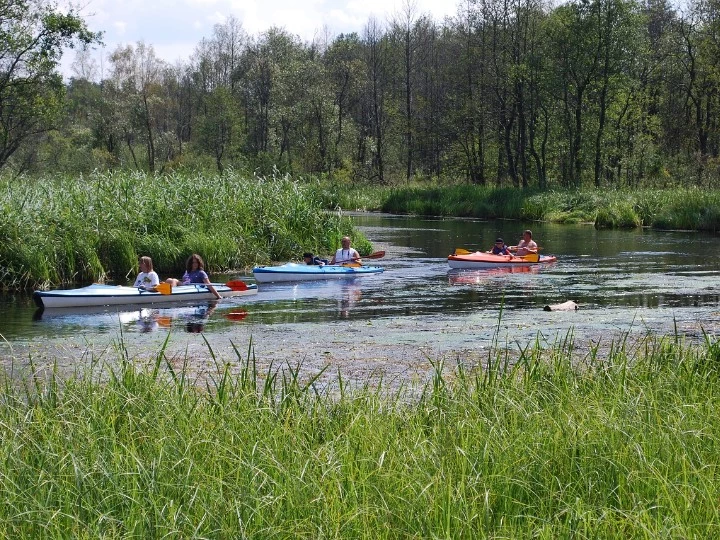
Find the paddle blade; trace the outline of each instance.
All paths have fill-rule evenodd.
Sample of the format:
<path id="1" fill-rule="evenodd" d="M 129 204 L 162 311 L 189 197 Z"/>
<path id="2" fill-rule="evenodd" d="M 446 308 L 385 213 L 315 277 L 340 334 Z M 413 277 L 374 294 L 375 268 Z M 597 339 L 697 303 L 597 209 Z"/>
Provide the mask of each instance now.
<path id="1" fill-rule="evenodd" d="M 344 267 L 355 268 L 362 267 L 362 264 L 357 262 L 354 262 L 350 263 L 343 263 L 342 266 Z"/>
<path id="2" fill-rule="evenodd" d="M 454 252 L 454 255 L 467 255 L 472 253 L 471 251 L 461 248 L 456 248 Z"/>
<path id="3" fill-rule="evenodd" d="M 385 256 L 386 252 L 381 250 L 382 251 L 377 251 L 365 256 L 364 256 L 360 258 L 369 259 L 377 259 L 381 258 Z"/>
<path id="4" fill-rule="evenodd" d="M 536 263 L 539 262 L 539 254 L 535 253 L 532 253 L 525 255 L 517 257 L 528 262 L 532 262 Z"/>
<path id="5" fill-rule="evenodd" d="M 226 286 L 228 286 L 231 290 L 238 291 L 243 291 L 248 290 L 248 286 L 247 285 L 244 281 L 240 280 L 233 280 L 226 282 Z"/>
<path id="6" fill-rule="evenodd" d="M 168 295 L 172 293 L 172 286 L 168 283 L 163 282 L 158 284 L 155 288 L 156 291 L 161 294 Z"/>

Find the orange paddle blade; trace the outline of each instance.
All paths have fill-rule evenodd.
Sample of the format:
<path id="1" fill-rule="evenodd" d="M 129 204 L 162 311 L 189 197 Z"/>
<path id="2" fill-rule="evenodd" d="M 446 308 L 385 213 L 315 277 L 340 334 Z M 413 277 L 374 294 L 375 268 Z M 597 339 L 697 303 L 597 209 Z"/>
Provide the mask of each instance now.
<path id="1" fill-rule="evenodd" d="M 377 251 L 367 255 L 363 256 L 360 258 L 371 259 L 378 259 L 384 257 L 386 253 L 385 251 Z"/>
<path id="2" fill-rule="evenodd" d="M 454 252 L 454 255 L 467 255 L 472 253 L 471 251 L 461 248 L 456 248 Z"/>
<path id="3" fill-rule="evenodd" d="M 226 283 L 226 287 L 227 286 L 233 290 L 238 291 L 244 291 L 248 289 L 247 285 L 244 281 L 240 280 L 232 280 L 227 282 Z"/>
<path id="4" fill-rule="evenodd" d="M 161 294 L 167 295 L 172 293 L 172 286 L 168 283 L 163 282 L 158 284 L 155 288 L 155 290 Z"/>

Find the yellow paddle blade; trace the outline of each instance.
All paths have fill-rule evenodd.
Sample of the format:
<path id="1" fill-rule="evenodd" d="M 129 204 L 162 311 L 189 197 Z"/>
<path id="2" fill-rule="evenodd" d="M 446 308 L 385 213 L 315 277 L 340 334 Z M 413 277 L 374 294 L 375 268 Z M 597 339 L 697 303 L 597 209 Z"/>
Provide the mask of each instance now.
<path id="1" fill-rule="evenodd" d="M 343 263 L 342 266 L 344 267 L 355 268 L 362 267 L 362 264 L 360 263 L 355 262 L 353 263 Z"/>
<path id="2" fill-rule="evenodd" d="M 163 282 L 158 284 L 155 288 L 155 290 L 161 294 L 167 295 L 172 293 L 172 286 L 168 283 Z"/>
<path id="3" fill-rule="evenodd" d="M 539 254 L 535 253 L 531 253 L 526 255 L 520 256 L 517 257 L 528 262 L 539 262 Z"/>
<path id="4" fill-rule="evenodd" d="M 456 248 L 454 252 L 454 255 L 467 255 L 472 253 L 474 253 L 470 251 L 462 248 Z"/>

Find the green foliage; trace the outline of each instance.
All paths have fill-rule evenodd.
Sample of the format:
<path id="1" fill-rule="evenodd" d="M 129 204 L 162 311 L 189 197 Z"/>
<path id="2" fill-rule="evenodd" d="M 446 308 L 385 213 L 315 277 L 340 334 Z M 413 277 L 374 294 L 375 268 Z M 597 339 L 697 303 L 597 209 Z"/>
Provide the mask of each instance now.
<path id="1" fill-rule="evenodd" d="M 54 537 L 178 537 L 467 538 L 671 537 L 714 538 L 720 530 L 717 442 L 720 438 L 718 344 L 708 335 L 703 346 L 683 343 L 679 336 L 646 336 L 632 346 L 622 335 L 602 349 L 593 344 L 582 359 L 571 335 L 557 340 L 551 347 L 523 343 L 515 352 L 497 348 L 488 351 L 486 367 L 470 372 L 460 366 L 452 371 L 437 361 L 424 388 L 374 389 L 371 381 L 347 381 L 297 367 L 263 368 L 253 353 L 222 360 L 211 348 L 207 385 L 193 385 L 180 359 L 169 359 L 164 345 L 146 367 L 128 361 L 121 352 L 96 372 L 61 379 L 56 371 L 19 380 L 17 373 L 2 373 L 0 454 L 4 464 L 0 484 L 6 504 L 0 506 L 0 521 L 7 536 L 15 538 Z"/>
<path id="2" fill-rule="evenodd" d="M 101 280 L 106 277 L 122 283 L 137 269 L 137 256 L 147 255 L 153 258 L 156 271 L 174 275 L 184 270 L 186 258 L 195 251 L 204 257 L 209 271 L 225 271 L 247 267 L 257 263 L 298 259 L 305 250 L 329 255 L 339 246 L 341 237 L 346 234 L 353 236 L 355 248 L 365 255 L 373 250 L 367 239 L 354 229 L 351 221 L 340 213 L 324 211 L 316 191 L 285 176 L 247 178 L 230 171 L 223 175 L 175 175 L 157 178 L 137 173 L 94 174 L 85 178 L 49 177 L 19 180 L 0 178 L 0 208 L 8 209 L 0 219 L 0 257 L 3 262 L 0 277 L 3 286 L 14 288 Z"/>
<path id="3" fill-rule="evenodd" d="M 595 227 L 599 229 L 606 228 L 615 229 L 626 228 L 636 228 L 641 226 L 642 222 L 640 218 L 634 210 L 632 205 L 627 202 L 619 202 L 599 209 L 596 216 L 595 223 Z"/>
<path id="4" fill-rule="evenodd" d="M 66 14 L 55 11 L 56 5 L 38 0 L 6 0 L 1 4 L 0 31 L 0 118 L 0 168 L 4 165 L 27 140 L 52 128 L 60 116 L 63 106 L 64 89 L 61 78 L 55 71 L 64 48 L 80 43 L 88 44 L 98 41 L 99 35 L 89 31 L 83 20 L 72 11 Z"/>

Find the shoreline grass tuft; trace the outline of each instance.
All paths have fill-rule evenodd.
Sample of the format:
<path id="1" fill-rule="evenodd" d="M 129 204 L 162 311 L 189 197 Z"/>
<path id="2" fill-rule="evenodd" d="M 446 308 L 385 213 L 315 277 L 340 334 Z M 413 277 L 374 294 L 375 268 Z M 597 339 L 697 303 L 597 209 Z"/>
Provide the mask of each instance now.
<path id="1" fill-rule="evenodd" d="M 716 537 L 720 529 L 717 455 L 720 442 L 720 356 L 718 342 L 707 336 L 703 346 L 686 344 L 678 337 L 647 336 L 631 346 L 622 335 L 602 352 L 596 345 L 579 364 L 573 360 L 574 344 L 571 334 L 546 350 L 537 341 L 514 351 L 515 362 L 500 348 L 488 354 L 488 366 L 475 372 L 460 367 L 449 377 L 439 361 L 423 392 L 409 400 L 402 390 L 391 394 L 363 385 L 353 391 L 340 379 L 332 392 L 320 373 L 304 377 L 297 366 L 271 367 L 261 374 L 250 346 L 225 363 L 208 348 L 216 373 L 203 389 L 165 357 L 164 346 L 147 366 L 139 368 L 119 345 L 117 363 L 102 372 L 60 379 L 56 372 L 30 378 L 23 387 L 6 376 L 2 389 L 0 456 L 2 460 L 0 526 L 8 537 L 375 537 Z"/>

